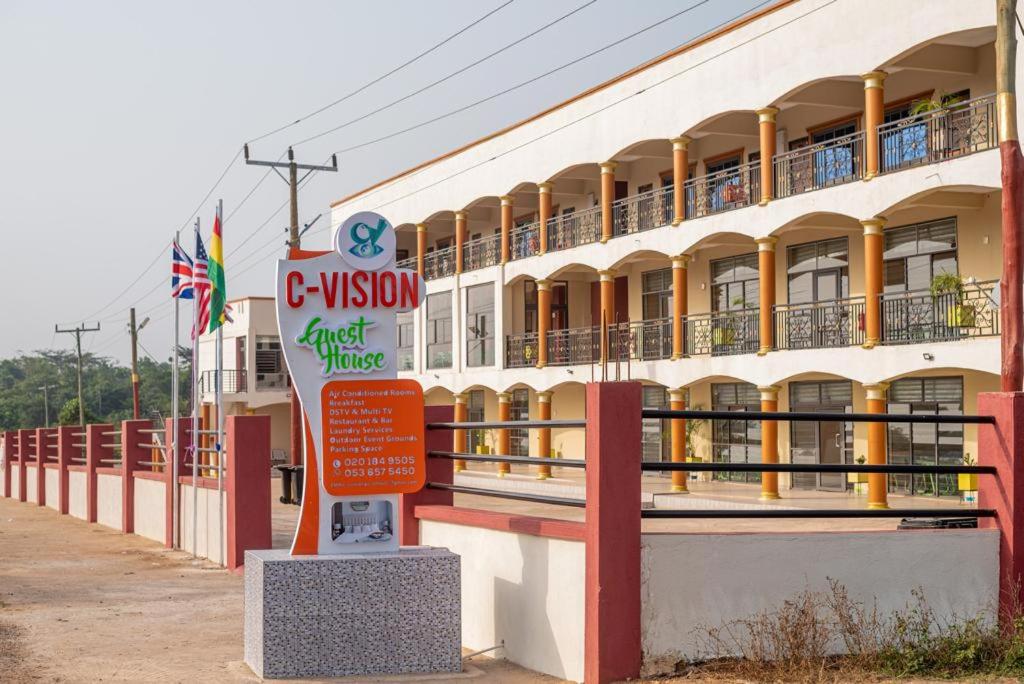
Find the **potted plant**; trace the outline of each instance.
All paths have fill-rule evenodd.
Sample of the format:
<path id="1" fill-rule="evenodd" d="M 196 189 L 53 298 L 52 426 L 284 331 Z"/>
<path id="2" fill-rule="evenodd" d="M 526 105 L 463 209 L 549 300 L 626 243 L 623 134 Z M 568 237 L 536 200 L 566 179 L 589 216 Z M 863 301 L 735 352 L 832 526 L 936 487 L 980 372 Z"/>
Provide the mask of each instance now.
<path id="1" fill-rule="evenodd" d="M 848 472 L 847 475 L 848 483 L 855 484 L 867 483 L 868 479 L 868 473 L 856 472 Z M 863 465 L 866 463 L 866 459 L 864 455 L 860 455 L 855 460 L 858 465 Z"/>
<path id="2" fill-rule="evenodd" d="M 933 278 L 930 288 L 931 296 L 938 301 L 941 297 L 945 306 L 945 314 L 946 326 L 954 328 L 975 328 L 977 311 L 974 305 L 964 302 L 965 292 L 963 281 L 959 275 L 948 273 L 940 273 Z"/>
<path id="3" fill-rule="evenodd" d="M 686 419 L 686 425 L 684 443 L 686 456 L 685 461 L 695 463 L 703 462 L 706 460 L 697 454 L 697 450 L 694 442 L 707 423 L 707 419 Z M 700 478 L 700 473 L 696 472 L 690 472 L 689 479 L 696 480 Z M 703 410 L 703 405 L 694 405 L 691 410 Z"/>
<path id="4" fill-rule="evenodd" d="M 721 313 L 725 314 L 713 323 L 712 337 L 714 346 L 730 346 L 735 344 L 737 336 L 737 328 L 740 323 L 739 317 L 742 313 L 731 309 Z M 730 303 L 734 307 L 742 307 L 744 304 L 744 300 L 740 295 L 732 299 Z"/>
<path id="5" fill-rule="evenodd" d="M 974 473 L 961 473 L 957 475 L 958 483 L 958 487 L 961 491 L 968 492 L 976 492 L 978 489 L 978 475 Z M 968 452 L 963 459 L 964 465 L 974 465 L 974 461 Z"/>

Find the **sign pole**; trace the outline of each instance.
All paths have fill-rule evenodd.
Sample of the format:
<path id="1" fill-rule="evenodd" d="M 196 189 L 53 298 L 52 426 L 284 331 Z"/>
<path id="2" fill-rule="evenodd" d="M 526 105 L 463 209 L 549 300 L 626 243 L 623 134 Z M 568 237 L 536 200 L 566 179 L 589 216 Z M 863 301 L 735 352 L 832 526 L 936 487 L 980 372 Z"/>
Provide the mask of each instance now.
<path id="1" fill-rule="evenodd" d="M 180 547 L 179 534 L 179 476 L 180 448 L 179 431 L 180 409 L 180 371 L 178 353 L 180 314 L 180 297 L 172 296 L 173 310 L 172 369 L 172 429 L 170 435 L 165 435 L 165 445 L 170 445 L 170 451 L 172 462 L 170 468 L 172 480 L 172 548 Z M 175 245 L 180 244 L 180 230 L 176 232 Z M 165 463 L 165 473 L 167 468 Z"/>
<path id="2" fill-rule="evenodd" d="M 223 406 L 223 322 L 216 329 L 216 374 L 215 397 L 217 416 L 217 437 L 216 435 L 218 491 L 218 535 L 221 558 L 226 565 L 226 549 L 224 545 L 224 494 L 223 490 L 225 462 L 225 451 L 224 444 L 225 432 L 224 428 L 225 420 Z M 219 199 L 216 211 L 217 219 L 221 226 L 222 234 L 224 229 L 222 215 L 223 201 Z"/>
<path id="3" fill-rule="evenodd" d="M 198 466 L 199 454 L 198 447 L 200 443 L 199 436 L 199 411 L 198 374 L 198 348 L 200 333 L 198 329 L 199 321 L 199 304 L 200 294 L 194 280 L 193 283 L 193 337 L 191 373 L 192 387 L 192 424 L 191 439 L 192 463 L 192 528 L 193 536 L 192 553 L 193 557 L 197 558 L 198 510 Z M 195 232 L 197 245 L 200 232 L 200 222 L 198 217 L 195 223 Z"/>

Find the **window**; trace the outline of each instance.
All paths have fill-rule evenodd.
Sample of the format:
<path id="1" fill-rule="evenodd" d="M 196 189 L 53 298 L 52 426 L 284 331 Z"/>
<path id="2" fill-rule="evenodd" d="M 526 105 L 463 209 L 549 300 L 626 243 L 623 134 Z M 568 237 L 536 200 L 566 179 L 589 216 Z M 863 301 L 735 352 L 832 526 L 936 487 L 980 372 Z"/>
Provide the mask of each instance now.
<path id="1" fill-rule="evenodd" d="M 673 306 L 672 283 L 672 268 L 666 268 L 642 273 L 641 281 L 642 289 L 642 304 L 643 320 L 656 320 L 666 318 L 671 318 Z"/>
<path id="2" fill-rule="evenodd" d="M 427 329 L 426 333 L 427 347 L 427 368 L 431 369 L 452 368 L 452 297 L 450 291 L 427 296 Z"/>
<path id="3" fill-rule="evenodd" d="M 907 423 L 888 423 L 889 462 L 919 465 L 954 465 L 963 463 L 963 426 L 958 424 Z M 901 414 L 963 415 L 963 377 L 945 377 L 941 378 L 907 378 L 894 381 L 889 390 L 888 413 Z M 890 488 L 897 492 L 916 495 L 953 496 L 958 493 L 957 475 L 916 474 L 912 475 L 890 475 Z"/>
<path id="4" fill-rule="evenodd" d="M 752 463 L 761 462 L 761 422 L 756 420 L 738 419 L 717 419 L 712 422 L 712 460 L 716 462 Z M 760 396 L 756 386 L 746 383 L 713 383 L 712 388 L 712 411 L 760 411 Z M 744 482 L 760 482 L 760 473 L 741 473 L 723 472 L 714 474 L 714 479 Z"/>
<path id="5" fill-rule="evenodd" d="M 806 464 L 849 464 L 853 462 L 853 424 L 845 421 L 823 420 L 817 422 L 801 421 L 790 421 L 790 462 Z M 852 412 L 852 383 L 848 381 L 805 381 L 789 383 L 790 409 L 795 412 L 842 413 Z M 847 489 L 847 473 L 793 473 L 791 478 L 792 488 L 817 489 L 843 491 Z"/>
<path id="6" fill-rule="evenodd" d="M 812 133 L 810 137 L 813 144 L 821 146 L 814 154 L 813 162 L 815 187 L 823 187 L 852 180 L 857 176 L 858 157 L 854 141 L 844 138 L 856 132 L 856 121 L 850 121 L 845 123 L 828 127 Z"/>
<path id="7" fill-rule="evenodd" d="M 397 362 L 399 371 L 411 371 L 414 367 L 413 359 L 414 349 L 414 337 L 413 312 L 406 312 L 397 314 L 396 326 L 397 330 Z"/>
<path id="8" fill-rule="evenodd" d="M 514 389 L 512 393 L 510 409 L 510 421 L 529 421 L 529 389 Z M 510 439 L 510 455 L 523 456 L 529 456 L 529 429 L 511 429 L 509 433 Z"/>
<path id="9" fill-rule="evenodd" d="M 671 434 L 670 429 L 671 421 L 659 419 L 642 419 L 642 460 L 647 461 L 671 461 Z M 669 408 L 668 392 L 664 387 L 646 386 L 643 389 L 643 408 L 658 409 L 665 409 Z"/>
<path id="10" fill-rule="evenodd" d="M 563 330 L 568 328 L 568 283 L 564 281 L 551 281 L 551 317 L 550 330 Z M 538 307 L 536 281 L 524 281 L 524 312 L 525 332 L 535 334 L 538 330 Z"/>
<path id="11" fill-rule="evenodd" d="M 284 389 L 288 383 L 288 375 L 286 371 L 279 336 L 257 336 L 255 354 L 256 374 L 256 389 Z"/>
<path id="12" fill-rule="evenodd" d="M 467 422 L 481 422 L 485 420 L 485 411 L 484 394 L 483 390 L 471 390 L 469 393 L 467 407 Z M 467 447 L 470 453 L 476 453 L 478 447 L 486 444 L 486 430 L 469 430 L 467 437 Z"/>
<path id="13" fill-rule="evenodd" d="M 847 238 L 838 238 L 791 246 L 787 250 L 787 291 L 789 304 L 798 304 L 827 301 L 848 297 L 848 253 Z"/>
<path id="14" fill-rule="evenodd" d="M 758 257 L 757 253 L 753 253 L 711 261 L 712 285 L 712 310 L 717 312 L 757 307 L 759 302 Z"/>
<path id="15" fill-rule="evenodd" d="M 923 112 L 913 116 L 912 112 L 921 99 L 915 99 L 887 108 L 884 114 L 883 124 L 906 120 L 903 124 L 885 129 L 881 136 L 882 154 L 881 171 L 891 170 L 927 161 L 932 153 L 940 152 L 944 142 L 947 146 L 952 141 L 939 138 L 946 131 L 939 132 L 935 127 L 950 126 L 945 121 L 935 119 Z M 941 104 L 945 107 L 970 99 L 970 90 L 963 90 L 942 97 Z M 936 142 L 939 149 L 932 149 Z"/>
<path id="16" fill-rule="evenodd" d="M 957 254 L 956 217 L 952 217 L 888 230 L 884 232 L 884 292 L 895 293 L 929 289 L 934 277 L 943 273 L 954 274 L 958 273 Z"/>
<path id="17" fill-rule="evenodd" d="M 492 283 L 466 288 L 466 304 L 467 308 L 466 323 L 466 341 L 467 365 L 471 367 L 488 366 L 493 366 L 495 353 L 494 306 L 494 287 Z"/>

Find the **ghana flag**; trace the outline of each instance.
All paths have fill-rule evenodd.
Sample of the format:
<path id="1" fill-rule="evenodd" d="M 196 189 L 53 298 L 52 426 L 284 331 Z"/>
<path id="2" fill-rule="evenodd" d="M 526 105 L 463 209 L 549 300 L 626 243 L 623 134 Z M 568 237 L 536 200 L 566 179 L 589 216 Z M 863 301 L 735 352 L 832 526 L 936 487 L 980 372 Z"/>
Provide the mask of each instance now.
<path id="1" fill-rule="evenodd" d="M 226 286 L 224 264 L 222 233 L 222 204 L 218 201 L 210 244 L 208 274 L 211 285 L 209 332 L 213 332 L 227 321 L 226 302 Z"/>

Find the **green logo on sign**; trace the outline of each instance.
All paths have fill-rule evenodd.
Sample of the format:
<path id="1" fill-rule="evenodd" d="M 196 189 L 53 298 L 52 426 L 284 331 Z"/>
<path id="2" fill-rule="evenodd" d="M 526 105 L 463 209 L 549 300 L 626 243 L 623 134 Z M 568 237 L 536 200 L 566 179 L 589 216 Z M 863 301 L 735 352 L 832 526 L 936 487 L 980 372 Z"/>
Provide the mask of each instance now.
<path id="1" fill-rule="evenodd" d="M 387 221 L 382 218 L 378 221 L 376 229 L 363 222 L 357 222 L 350 228 L 350 235 L 353 245 L 348 251 L 356 257 L 369 259 L 381 254 L 385 249 L 376 243 L 383 234 L 388 225 Z"/>

